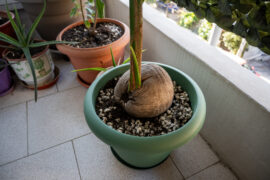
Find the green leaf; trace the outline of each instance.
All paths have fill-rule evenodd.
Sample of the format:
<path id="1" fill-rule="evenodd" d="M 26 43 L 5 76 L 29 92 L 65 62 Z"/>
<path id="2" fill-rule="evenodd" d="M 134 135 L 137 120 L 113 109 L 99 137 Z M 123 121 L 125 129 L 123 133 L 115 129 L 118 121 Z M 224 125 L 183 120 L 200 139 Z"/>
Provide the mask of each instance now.
<path id="1" fill-rule="evenodd" d="M 18 12 L 16 8 L 14 8 L 15 12 L 15 18 L 17 23 L 20 30 L 24 37 L 25 34 L 24 33 L 24 27 L 21 22 L 21 20 Z"/>
<path id="2" fill-rule="evenodd" d="M 75 7 L 71 9 L 70 13 L 70 17 L 72 17 L 76 15 L 77 11 L 77 7 L 75 5 Z"/>
<path id="3" fill-rule="evenodd" d="M 94 12 L 94 10 L 90 8 L 86 7 L 85 8 L 88 12 L 89 14 L 93 14 Z"/>
<path id="4" fill-rule="evenodd" d="M 104 2 L 101 0 L 96 0 L 96 4 L 98 16 L 100 18 L 104 18 L 105 14 L 105 10 L 104 12 L 105 7 L 104 9 L 105 5 Z"/>
<path id="5" fill-rule="evenodd" d="M 140 76 L 139 67 L 136 55 L 132 46 L 130 46 L 131 52 L 132 52 L 132 56 L 134 61 L 134 66 L 135 70 L 134 68 L 135 76 L 135 84 L 136 88 L 142 87 L 141 86 L 141 81 Z"/>
<path id="6" fill-rule="evenodd" d="M 86 71 L 105 71 L 108 69 L 99 67 L 95 67 L 93 68 L 88 68 L 73 70 L 72 72 Z"/>
<path id="7" fill-rule="evenodd" d="M 231 15 L 232 13 L 228 0 L 219 0 L 218 6 L 221 11 L 224 15 Z"/>
<path id="8" fill-rule="evenodd" d="M 0 40 L 8 43 L 14 46 L 18 47 L 22 47 L 20 43 L 18 41 L 11 37 L 1 32 L 0 33 Z"/>
<path id="9" fill-rule="evenodd" d="M 121 64 L 125 64 L 129 62 L 130 62 L 130 57 L 129 57 Z M 143 48 L 142 53 L 148 50 L 144 49 Z"/>
<path id="10" fill-rule="evenodd" d="M 43 16 L 46 9 L 46 0 L 44 0 L 44 5 L 40 13 L 36 19 L 35 20 L 31 27 L 27 36 L 26 43 L 27 41 L 27 45 L 30 44 L 30 43 L 33 33 L 38 25 L 42 17 Z"/>
<path id="11" fill-rule="evenodd" d="M 35 97 L 35 101 L 37 101 L 38 96 L 37 91 L 37 80 L 35 71 L 33 63 L 30 52 L 29 48 L 22 48 L 23 51 L 26 58 L 28 62 L 29 63 L 33 78 L 34 82 Z"/>
<path id="12" fill-rule="evenodd" d="M 20 44 L 23 46 L 25 45 L 25 38 L 21 32 L 19 27 L 17 25 L 12 17 L 12 16 L 8 8 L 7 3 L 6 1 L 6 9 L 8 17 L 8 19 L 9 19 L 13 29 L 14 29 L 15 32 Z"/>
<path id="13" fill-rule="evenodd" d="M 77 44 L 80 42 L 76 42 L 62 41 L 46 41 L 42 42 L 32 43 L 28 46 L 32 48 L 37 47 L 50 45 L 55 44 Z"/>
<path id="14" fill-rule="evenodd" d="M 129 62 L 130 62 L 130 57 L 129 57 L 121 64 L 125 64 Z"/>
<path id="15" fill-rule="evenodd" d="M 112 50 L 111 46 L 110 49 L 110 51 L 112 59 L 113 66 L 116 67 L 116 64 L 114 56 Z"/>
<path id="16" fill-rule="evenodd" d="M 1 49 L 2 48 L 9 49 L 18 49 L 12 46 L 8 46 L 2 45 L 0 44 Z"/>
<path id="17" fill-rule="evenodd" d="M 84 20 L 84 23 L 87 29 L 89 29 L 91 27 L 91 23 L 90 22 L 86 20 L 85 22 Z"/>

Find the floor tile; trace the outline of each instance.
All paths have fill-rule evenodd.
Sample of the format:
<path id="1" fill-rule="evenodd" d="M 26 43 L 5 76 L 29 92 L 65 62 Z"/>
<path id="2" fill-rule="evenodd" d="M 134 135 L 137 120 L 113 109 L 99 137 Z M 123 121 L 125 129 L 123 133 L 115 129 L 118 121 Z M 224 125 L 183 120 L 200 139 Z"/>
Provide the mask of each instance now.
<path id="1" fill-rule="evenodd" d="M 2 108 L 13 105 L 25 102 L 34 99 L 34 91 L 26 88 L 19 82 L 17 80 L 14 91 L 8 95 L 1 97 L 0 98 L 0 108 Z M 57 91 L 56 85 L 48 89 L 40 90 L 38 92 L 38 97 L 42 97 L 51 94 L 58 92 Z"/>
<path id="2" fill-rule="evenodd" d="M 72 65 L 69 61 L 63 59 L 63 56 L 59 55 L 54 55 L 54 61 L 56 66 L 60 68 L 60 77 L 57 84 L 59 92 L 60 91 L 61 91 L 72 88 L 80 86 L 76 78 L 76 73 L 70 71 L 74 70 L 73 66 Z"/>
<path id="3" fill-rule="evenodd" d="M 80 178 L 73 149 L 71 141 L 69 142 L 53 148 L 28 157 L 22 159 L 1 167 L 0 168 L 0 179 L 3 180 L 48 180 L 52 179 L 59 180 L 79 180 Z"/>
<path id="4" fill-rule="evenodd" d="M 190 180 L 223 180 L 236 180 L 237 178 L 232 174 L 230 170 L 225 167 L 220 163 L 219 163 L 215 165 L 210 167 L 195 175 L 187 179 Z"/>
<path id="5" fill-rule="evenodd" d="M 163 180 L 180 180 L 184 178 L 182 177 L 170 158 L 167 159 L 164 163 L 157 167 L 147 170 L 137 170 L 129 168 L 120 163 L 112 154 L 109 147 L 98 139 L 92 134 L 85 136 L 78 139 L 74 140 L 74 145 L 77 158 L 81 175 L 83 180 L 97 179 L 101 179 L 124 180 L 128 179 L 137 180 L 158 180 L 156 179 Z"/>
<path id="6" fill-rule="evenodd" d="M 201 135 L 197 135 L 195 138 L 183 146 L 179 148 L 172 152 L 171 156 L 174 161 L 181 172 L 185 178 L 190 176 L 211 165 L 219 161 L 218 157 L 215 155 L 207 144 L 200 136 Z"/>
<path id="7" fill-rule="evenodd" d="M 27 155 L 27 131 L 26 110 L 26 104 L 24 103 L 22 104 L 21 104 L 6 108 L 0 110 L 0 161 L 0 165 L 4 164 L 25 156 Z"/>
<path id="8" fill-rule="evenodd" d="M 86 134 L 90 132 L 84 117 L 83 108 L 83 102 L 86 91 L 86 88 L 82 87 L 78 87 L 46 97 L 42 98 L 36 103 L 33 101 L 29 102 L 28 107 L 28 115 L 29 137 L 29 153 L 34 153 L 58 144 Z"/>

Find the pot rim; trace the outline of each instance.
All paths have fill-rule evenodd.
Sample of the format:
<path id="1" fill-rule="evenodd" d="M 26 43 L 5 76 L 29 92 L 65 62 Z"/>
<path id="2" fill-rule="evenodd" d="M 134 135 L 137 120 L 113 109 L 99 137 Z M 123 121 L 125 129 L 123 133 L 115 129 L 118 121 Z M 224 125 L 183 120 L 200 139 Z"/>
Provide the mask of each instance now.
<path id="1" fill-rule="evenodd" d="M 7 12 L 5 11 L 0 11 L 0 16 L 8 18 Z M 11 23 L 9 19 L 8 20 L 8 21 L 1 25 L 0 26 L 1 29 L 5 27 L 9 24 Z M 15 17 L 14 13 L 10 12 L 10 13 L 12 17 L 13 20 Z M 1 15 L 5 14 L 5 16 L 3 16 Z"/>
<path id="2" fill-rule="evenodd" d="M 206 105 L 204 96 L 201 90 L 195 81 L 183 72 L 173 67 L 159 63 L 155 63 L 156 64 L 170 69 L 179 73 L 191 84 L 194 89 L 196 93 L 197 104 L 194 105 L 193 110 L 193 114 L 191 118 L 185 125 L 180 128 L 176 130 L 163 135 L 144 137 L 130 135 L 123 133 L 119 132 L 113 128 L 111 128 L 104 123 L 98 116 L 95 111 L 95 107 L 96 97 L 94 97 L 94 92 L 98 83 L 106 76 L 112 76 L 108 75 L 113 71 L 117 71 L 117 68 L 120 68 L 124 66 L 129 66 L 129 64 L 125 64 L 109 70 L 105 72 L 94 81 L 88 90 L 84 100 L 84 110 L 85 116 L 90 117 L 93 111 L 95 116 L 91 118 L 91 123 L 87 122 L 90 127 L 97 137 L 98 136 L 100 139 L 99 135 L 106 133 L 107 137 L 104 139 L 100 138 L 107 143 L 108 142 L 112 141 L 111 145 L 115 142 L 114 138 L 121 138 L 125 141 L 130 142 L 128 141 L 133 141 L 150 146 L 153 144 L 162 142 L 168 144 L 171 150 L 179 146 L 174 143 L 169 145 L 168 143 L 168 139 L 175 139 L 175 140 L 179 139 L 179 134 L 183 135 L 182 139 L 178 140 L 178 144 L 183 144 L 195 136 L 200 130 L 204 122 L 206 113 Z M 119 147 L 124 146 L 130 149 L 139 149 L 134 145 L 130 144 L 126 144 L 120 143 L 120 146 L 118 142 Z M 95 131 L 91 128 L 92 122 L 95 122 L 95 128 L 101 130 L 100 134 L 97 135 Z M 168 147 L 160 147 L 159 152 L 161 148 L 162 149 L 168 149 Z M 143 62 L 146 63 L 153 63 L 155 62 Z M 192 127 L 192 131 L 190 130 Z"/>
<path id="3" fill-rule="evenodd" d="M 109 44 L 101 46 L 90 48 L 80 48 L 74 47 L 64 44 L 58 44 L 55 46 L 60 47 L 64 47 L 71 50 L 89 51 L 90 49 L 93 50 L 97 50 L 105 48 L 112 46 L 116 44 L 120 41 L 121 41 L 128 36 L 129 36 L 129 30 L 128 26 L 124 23 L 115 19 L 111 18 L 97 18 L 97 22 L 106 22 L 110 21 L 115 24 L 120 26 L 124 31 L 123 35 L 120 38 L 113 42 Z M 72 28 L 80 25 L 83 24 L 83 21 L 79 21 L 69 25 L 62 30 L 57 36 L 56 40 L 58 41 L 62 41 L 62 35 L 68 30 Z M 90 22 L 92 21 L 90 20 L 89 20 Z"/>
<path id="4" fill-rule="evenodd" d="M 26 58 L 16 59 L 11 59 L 6 56 L 8 52 L 8 51 L 7 47 L 2 53 L 3 58 L 4 58 L 9 61 L 13 61 L 17 62 L 21 61 L 25 61 L 27 60 Z M 44 54 L 48 51 L 49 47 L 49 45 L 47 45 L 42 51 L 38 53 L 33 56 L 31 56 L 31 58 L 35 58 L 40 56 Z M 40 42 L 45 42 L 45 40 L 34 40 Z M 11 44 L 10 46 L 12 46 Z"/>

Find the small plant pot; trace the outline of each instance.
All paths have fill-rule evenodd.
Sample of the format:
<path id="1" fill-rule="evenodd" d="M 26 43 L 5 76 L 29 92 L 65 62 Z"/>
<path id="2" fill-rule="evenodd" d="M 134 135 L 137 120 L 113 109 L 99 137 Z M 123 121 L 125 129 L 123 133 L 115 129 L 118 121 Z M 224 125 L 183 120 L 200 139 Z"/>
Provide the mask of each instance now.
<path id="1" fill-rule="evenodd" d="M 14 38 L 16 38 L 16 36 L 13 29 L 10 21 L 8 19 L 8 21 L 1 25 L 0 26 L 0 32 L 1 32 Z M 0 11 L 0 16 L 3 17 L 8 18 L 7 13 L 3 11 Z M 2 57 L 2 53 L 4 50 L 4 48 L 0 47 L 0 58 Z M 7 43 L 0 41 L 0 45 L 8 45 Z M 12 12 L 10 12 L 12 16 L 13 20 L 15 16 L 14 15 Z"/>
<path id="2" fill-rule="evenodd" d="M 34 66 L 37 79 L 37 85 L 38 87 L 42 86 L 46 84 L 54 78 L 54 64 L 50 53 L 48 49 L 48 45 L 43 51 L 33 56 L 32 55 L 32 59 Z M 28 85 L 30 86 L 34 86 L 34 83 L 32 74 L 30 66 L 27 60 L 25 59 L 9 59 L 7 56 L 8 51 L 6 48 L 3 53 L 3 57 L 5 57 L 11 64 L 11 66 L 16 74 L 20 80 L 24 82 Z"/>
<path id="3" fill-rule="evenodd" d="M 13 87 L 13 82 L 12 80 L 10 71 L 6 61 L 2 59 L 0 59 L 0 61 L 5 63 L 7 65 L 1 70 L 0 71 L 0 96 L 3 96 L 7 94 L 7 92 L 9 92 Z"/>
<path id="4" fill-rule="evenodd" d="M 101 67 L 106 68 L 112 66 L 112 60 L 110 50 L 111 47 L 117 64 L 119 61 L 123 61 L 124 57 L 125 47 L 129 42 L 130 37 L 129 32 L 129 28 L 125 24 L 113 19 L 103 18 L 105 19 L 98 19 L 97 22 L 110 22 L 120 26 L 124 30 L 124 34 L 117 40 L 110 44 L 93 48 L 78 48 L 72 47 L 68 45 L 62 44 L 56 44 L 58 50 L 69 57 L 72 64 L 75 69 L 79 69 L 95 67 Z M 89 86 L 95 79 L 98 73 L 97 71 L 82 71 L 77 73 L 79 82 L 85 86 Z M 72 28 L 83 24 L 82 21 L 70 25 L 61 31 L 57 37 L 57 40 L 62 41 L 62 35 L 68 30 Z"/>
<path id="5" fill-rule="evenodd" d="M 95 108 L 96 99 L 100 89 L 106 85 L 113 78 L 121 75 L 129 69 L 129 64 L 121 65 L 105 72 L 94 81 L 88 90 L 84 102 L 84 112 L 86 120 L 92 132 L 105 143 L 111 146 L 113 153 L 120 161 L 129 166 L 136 168 L 151 168 L 163 162 L 169 155 L 171 151 L 183 145 L 197 135 L 204 123 L 206 112 L 206 105 L 203 93 L 202 92 L 196 82 L 183 72 L 177 69 L 167 65 L 156 63 L 165 69 L 173 80 L 178 84 L 188 93 L 190 100 L 193 114 L 190 120 L 182 127 L 174 131 L 164 135 L 145 137 L 134 136 L 118 132 L 118 131 L 108 126 L 100 119 L 96 113 Z"/>

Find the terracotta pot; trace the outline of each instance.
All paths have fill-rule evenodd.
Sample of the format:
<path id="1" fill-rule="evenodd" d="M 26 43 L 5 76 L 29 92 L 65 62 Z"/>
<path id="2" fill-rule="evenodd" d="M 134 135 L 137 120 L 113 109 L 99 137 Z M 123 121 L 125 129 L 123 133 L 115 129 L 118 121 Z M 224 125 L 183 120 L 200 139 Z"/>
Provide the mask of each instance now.
<path id="1" fill-rule="evenodd" d="M 11 24 L 10 21 L 7 21 L 7 22 L 1 25 L 0 26 L 0 32 L 1 32 L 10 36 L 14 38 L 16 38 L 16 36 L 13 29 Z M 5 17 L 8 18 L 7 13 L 3 11 L 0 11 L 0 15 L 1 17 Z M 0 47 L 0 57 L 2 57 L 2 53 L 4 50 L 5 49 Z M 7 43 L 0 41 L 0 45 L 8 45 Z M 15 17 L 13 13 L 11 12 L 12 17 L 14 20 L 14 16 Z"/>
<path id="2" fill-rule="evenodd" d="M 47 0 L 47 7 L 45 12 L 37 28 L 37 30 L 43 39 L 48 40 L 55 40 L 59 32 L 64 28 L 70 24 L 81 20 L 80 16 L 72 18 L 70 16 L 70 12 L 74 5 L 72 1 L 73 0 Z M 32 22 L 33 22 L 40 12 L 43 7 L 44 0 L 19 0 L 17 1 L 21 2 L 25 10 Z"/>
<path id="3" fill-rule="evenodd" d="M 117 40 L 110 44 L 98 47 L 92 48 L 78 48 L 72 47 L 68 45 L 62 44 L 58 44 L 56 45 L 59 51 L 68 56 L 75 69 L 78 69 L 94 67 L 101 67 L 106 68 L 112 66 L 112 60 L 110 52 L 110 48 L 111 46 L 115 59 L 116 63 L 124 61 L 125 46 L 129 43 L 130 35 L 128 26 L 116 20 L 104 18 L 105 19 L 98 19 L 98 22 L 110 22 L 118 25 L 124 30 L 124 34 Z M 97 71 L 83 71 L 78 73 L 79 79 L 78 77 L 79 82 L 85 86 L 89 86 L 93 82 L 96 77 L 98 73 Z M 83 24 L 82 21 L 70 25 L 61 31 L 57 37 L 57 40 L 62 40 L 63 33 L 72 28 Z"/>
<path id="4" fill-rule="evenodd" d="M 46 84 L 54 78 L 54 64 L 50 53 L 48 49 L 49 47 L 48 45 L 43 51 L 33 56 L 32 55 L 32 59 L 34 66 L 37 79 L 37 83 L 38 87 L 42 86 Z M 9 62 L 10 62 L 11 66 L 15 72 L 19 79 L 26 83 L 28 85 L 33 86 L 34 84 L 33 77 L 32 75 L 30 66 L 28 62 L 25 58 L 21 59 L 9 59 L 7 56 L 8 51 L 9 50 L 5 49 L 2 54 L 3 57 Z"/>

